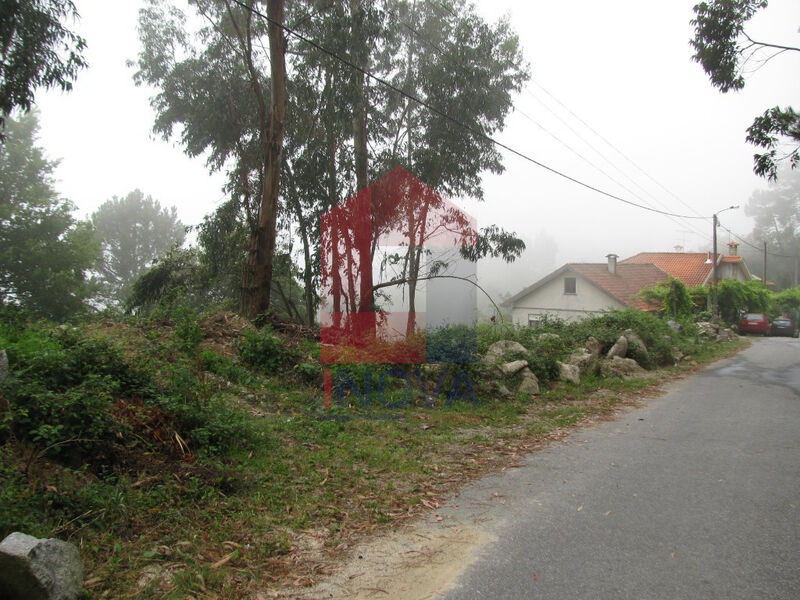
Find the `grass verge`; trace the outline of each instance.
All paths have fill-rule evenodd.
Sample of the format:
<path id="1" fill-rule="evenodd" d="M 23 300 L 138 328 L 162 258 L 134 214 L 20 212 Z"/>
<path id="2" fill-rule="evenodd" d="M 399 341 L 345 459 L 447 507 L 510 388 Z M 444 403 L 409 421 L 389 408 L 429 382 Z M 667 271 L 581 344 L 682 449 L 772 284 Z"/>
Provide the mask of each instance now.
<path id="1" fill-rule="evenodd" d="M 193 451 L 184 453 L 181 444 L 171 446 L 174 456 L 165 456 L 161 444 L 137 442 L 137 461 L 100 470 L 59 455 L 56 460 L 29 441 L 8 437 L 0 449 L 0 522 L 4 534 L 14 528 L 39 536 L 57 536 L 79 544 L 87 569 L 87 598 L 265 598 L 288 586 L 306 587 L 333 569 L 345 552 L 364 536 L 395 526 L 424 512 L 433 511 L 461 485 L 491 471 L 515 466 L 524 454 L 566 435 L 577 426 L 608 418 L 658 392 L 663 384 L 737 351 L 749 342 L 706 346 L 678 366 L 651 372 L 640 380 L 585 378 L 580 385 L 556 383 L 534 400 L 485 400 L 477 405 L 457 400 L 451 407 L 430 409 L 411 406 L 390 411 L 391 419 L 322 420 L 322 388 L 308 382 L 303 372 L 282 359 L 262 364 L 260 370 L 245 367 L 223 335 L 215 335 L 213 322 L 198 333 L 188 320 L 183 323 L 98 323 L 91 332 L 96 338 L 113 339 L 127 360 L 144 368 L 153 378 L 140 385 L 156 398 L 166 391 L 185 390 L 194 401 L 208 402 L 210 414 L 191 422 L 198 441 L 207 422 L 222 424 L 232 416 L 210 401 L 222 394 L 239 414 L 249 415 L 248 443 L 204 453 L 196 440 L 186 442 Z M 292 355 L 295 364 L 313 364 L 315 350 L 301 341 L 289 346 L 249 333 L 240 337 L 242 325 L 234 339 L 244 339 L 254 365 L 261 346 L 269 346 L 270 356 Z M 341 415 L 353 415 L 351 408 L 340 408 Z M 159 410 L 168 411 L 171 405 L 161 402 Z"/>

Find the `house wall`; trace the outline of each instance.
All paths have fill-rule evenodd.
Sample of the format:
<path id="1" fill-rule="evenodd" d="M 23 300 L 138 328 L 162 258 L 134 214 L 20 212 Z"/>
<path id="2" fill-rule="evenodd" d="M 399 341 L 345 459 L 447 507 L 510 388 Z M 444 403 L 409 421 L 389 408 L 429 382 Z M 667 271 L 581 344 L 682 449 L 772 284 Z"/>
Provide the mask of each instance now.
<path id="1" fill-rule="evenodd" d="M 576 273 L 570 271 L 566 272 L 538 288 L 526 296 L 516 301 L 512 308 L 512 319 L 515 324 L 522 325 L 528 325 L 529 314 L 544 316 L 556 317 L 565 321 L 578 321 L 592 314 L 612 309 L 624 308 L 624 305 L 609 296 L 587 280 Z M 564 277 L 576 277 L 576 294 L 564 294 Z"/>
<path id="2" fill-rule="evenodd" d="M 730 278 L 742 281 L 747 281 L 748 279 L 742 267 L 741 263 L 722 263 L 718 265 L 718 276 L 720 280 Z"/>

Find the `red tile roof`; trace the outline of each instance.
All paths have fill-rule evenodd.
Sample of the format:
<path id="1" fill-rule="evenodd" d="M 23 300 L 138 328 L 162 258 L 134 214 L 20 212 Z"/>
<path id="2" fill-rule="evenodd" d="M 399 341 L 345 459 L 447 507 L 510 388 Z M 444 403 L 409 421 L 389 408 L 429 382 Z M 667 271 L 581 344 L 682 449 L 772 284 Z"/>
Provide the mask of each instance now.
<path id="1" fill-rule="evenodd" d="M 742 257 L 737 255 L 728 255 L 722 257 L 722 262 L 728 262 L 733 263 L 740 262 L 742 261 Z"/>
<path id="2" fill-rule="evenodd" d="M 623 304 L 641 310 L 653 310 L 655 306 L 649 305 L 636 296 L 643 288 L 652 286 L 669 279 L 668 274 L 653 264 L 616 264 L 616 275 L 609 272 L 607 263 L 569 263 L 566 267 L 571 269 L 585 278 Z"/>
<path id="3" fill-rule="evenodd" d="M 708 253 L 659 252 L 643 252 L 619 262 L 619 265 L 646 264 L 652 264 L 672 276 L 680 280 L 687 286 L 694 286 L 704 284 L 708 279 L 712 271 L 712 263 L 705 264 L 709 257 Z"/>

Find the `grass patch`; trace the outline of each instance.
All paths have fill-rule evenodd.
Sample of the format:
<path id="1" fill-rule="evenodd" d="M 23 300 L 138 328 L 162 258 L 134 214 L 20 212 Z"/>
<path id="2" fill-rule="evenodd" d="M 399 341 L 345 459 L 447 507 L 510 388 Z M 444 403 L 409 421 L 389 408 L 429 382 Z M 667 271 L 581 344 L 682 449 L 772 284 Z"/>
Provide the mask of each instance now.
<path id="1" fill-rule="evenodd" d="M 399 403 L 406 392 L 400 379 L 386 389 L 388 408 L 377 402 L 363 407 L 351 397 L 328 413 L 324 411 L 318 345 L 306 340 L 293 340 L 268 330 L 252 331 L 234 319 L 191 318 L 182 313 L 174 321 L 154 318 L 91 322 L 74 331 L 41 324 L 12 324 L 0 330 L 0 346 L 8 348 L 13 376 L 0 387 L 0 393 L 12 402 L 0 432 L 0 536 L 14 530 L 72 540 L 79 544 L 92 585 L 86 597 L 186 598 L 190 597 L 247 597 L 296 583 L 301 586 L 318 576 L 320 565 L 376 528 L 396 524 L 431 509 L 458 486 L 489 471 L 513 464 L 519 455 L 585 421 L 605 417 L 660 382 L 697 368 L 686 361 L 642 379 L 584 378 L 579 385 L 554 383 L 534 399 L 497 400 L 480 391 L 477 406 L 464 397 L 449 401 L 446 389 L 430 403 L 418 393 L 410 403 Z M 90 434 L 103 438 L 102 454 L 80 454 L 91 449 L 70 443 L 48 449 L 54 441 Z M 692 358 L 700 364 L 735 351 L 739 345 L 697 345 Z M 65 406 L 86 412 L 83 419 L 60 422 L 44 416 Z M 566 342 L 546 341 L 558 354 L 568 350 Z M 363 378 L 365 366 L 352 366 L 353 379 Z M 43 426 L 63 423 L 72 429 L 55 431 Z M 549 363 L 540 356 L 542 373 Z M 342 420 L 322 420 L 322 414 Z"/>

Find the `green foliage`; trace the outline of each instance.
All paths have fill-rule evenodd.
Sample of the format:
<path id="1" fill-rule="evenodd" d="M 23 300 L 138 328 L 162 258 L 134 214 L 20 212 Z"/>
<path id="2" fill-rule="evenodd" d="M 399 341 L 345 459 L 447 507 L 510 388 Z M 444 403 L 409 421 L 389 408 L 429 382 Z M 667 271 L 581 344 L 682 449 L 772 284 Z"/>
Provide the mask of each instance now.
<path id="1" fill-rule="evenodd" d="M 701 2 L 694 7 L 695 17 L 691 22 L 695 29 L 695 34 L 690 43 L 696 51 L 692 59 L 699 62 L 710 78 L 712 85 L 724 92 L 743 89 L 745 82 L 744 75 L 749 60 L 758 60 L 758 49 L 769 48 L 779 50 L 778 54 L 788 51 L 800 52 L 800 48 L 777 45 L 752 40 L 744 30 L 744 26 L 758 11 L 767 8 L 767 0 L 712 0 L 708 2 Z M 747 131 L 747 141 L 768 151 L 754 155 L 754 172 L 775 181 L 780 161 L 786 161 L 794 167 L 800 164 L 799 144 L 800 140 L 800 115 L 790 107 L 783 109 L 776 106 L 755 119 Z M 785 140 L 790 142 L 790 151 L 785 150 Z M 770 57 L 761 62 L 761 67 Z"/>
<path id="2" fill-rule="evenodd" d="M 773 181 L 777 180 L 780 163 L 784 161 L 794 170 L 800 163 L 800 114 L 790 106 L 783 108 L 776 106 L 766 110 L 763 114 L 755 118 L 753 122 L 747 129 L 746 141 L 759 148 L 765 149 L 766 152 L 754 154 L 754 172 L 758 175 Z M 785 152 L 786 140 L 795 145 L 793 150 Z"/>
<path id="3" fill-rule="evenodd" d="M 203 339 L 204 335 L 198 324 L 199 316 L 196 312 L 186 307 L 178 307 L 172 313 L 175 324 L 175 334 L 179 348 L 186 353 L 192 354 Z"/>
<path id="4" fill-rule="evenodd" d="M 708 311 L 709 293 L 709 287 L 702 285 L 699 285 L 688 288 L 687 290 L 692 306 L 692 312 L 698 315 L 704 311 Z"/>
<path id="5" fill-rule="evenodd" d="M 196 250 L 175 248 L 159 259 L 153 267 L 134 281 L 127 303 L 128 310 L 133 312 L 150 311 L 160 306 L 169 311 L 174 307 L 183 305 L 192 308 L 199 308 L 204 302 L 204 296 L 200 291 L 202 271 L 198 262 Z"/>
<path id="6" fill-rule="evenodd" d="M 203 456 L 213 456 L 246 444 L 252 437 L 251 423 L 246 412 L 232 409 L 224 397 L 216 396 L 204 399 L 201 394 L 193 393 L 193 386 L 187 386 L 186 382 L 196 383 L 195 374 L 189 372 L 176 376 L 176 382 L 183 382 L 183 385 L 173 385 L 174 393 L 161 395 L 157 400 L 157 406 L 175 419 L 184 433 L 183 438 L 189 448 Z"/>
<path id="7" fill-rule="evenodd" d="M 728 323 L 734 324 L 738 323 L 741 312 L 761 312 L 766 313 L 769 305 L 770 297 L 770 292 L 764 287 L 763 283 L 755 280 L 744 282 L 732 279 L 724 279 L 718 283 L 718 303 L 721 318 Z"/>
<path id="8" fill-rule="evenodd" d="M 528 349 L 528 353 L 518 357 L 529 361 L 532 369 L 542 381 L 554 380 L 558 373 L 556 362 L 565 360 L 573 349 L 582 346 L 590 336 L 600 341 L 601 351 L 607 351 L 625 330 L 631 329 L 641 338 L 648 350 L 648 356 L 637 356 L 635 349 L 630 352 L 643 366 L 650 367 L 673 364 L 672 347 L 682 341 L 663 319 L 651 314 L 631 309 L 612 311 L 572 323 L 566 323 L 557 319 L 545 319 L 539 327 L 515 327 L 511 325 L 479 325 L 479 348 L 482 353 L 495 341 L 509 339 L 517 341 Z M 684 318 L 682 322 L 686 331 L 685 336 L 690 337 L 694 335 L 694 327 Z M 557 334 L 557 338 L 541 334 Z"/>
<path id="9" fill-rule="evenodd" d="M 488 257 L 496 258 L 501 257 L 505 262 L 512 263 L 525 251 L 525 243 L 512 232 L 507 232 L 495 225 L 491 225 L 480 230 L 474 246 L 462 246 L 460 250 L 462 256 L 474 262 L 480 259 Z"/>
<path id="10" fill-rule="evenodd" d="M 46 159 L 42 150 L 36 145 L 37 117 L 34 112 L 17 120 L 9 119 L 6 142 L 0 149 L 0 302 L 19 305 L 39 316 L 62 321 L 86 310 L 86 302 L 92 291 L 85 274 L 95 264 L 99 248 L 89 223 L 75 221 L 71 214 L 74 208 L 71 203 L 58 197 L 53 185 L 53 173 L 57 163 Z"/>
<path id="11" fill-rule="evenodd" d="M 198 358 L 203 369 L 208 372 L 213 373 L 223 378 L 232 383 L 246 385 L 251 383 L 255 380 L 248 370 L 234 362 L 231 358 L 217 353 L 211 350 L 206 349 L 201 351 Z"/>
<path id="12" fill-rule="evenodd" d="M 639 296 L 649 303 L 660 305 L 662 313 L 674 319 L 687 316 L 691 314 L 693 306 L 693 301 L 684 284 L 679 280 L 671 277 L 668 281 L 660 282 L 654 286 L 644 289 L 639 292 Z"/>
<path id="13" fill-rule="evenodd" d="M 743 54 L 738 42 L 744 31 L 744 24 L 759 10 L 767 7 L 766 0 L 713 0 L 709 2 L 701 2 L 694 7 L 695 17 L 691 22 L 695 29 L 695 36 L 690 42 L 695 51 L 694 60 L 700 63 L 710 78 L 713 85 L 723 92 L 742 89 L 745 83 L 740 66 Z"/>
<path id="14" fill-rule="evenodd" d="M 123 198 L 116 196 L 102 204 L 92 216 L 92 222 L 102 245 L 102 258 L 98 267 L 101 282 L 106 300 L 118 305 L 127 298 L 136 279 L 147 270 L 151 262 L 173 247 L 180 247 L 185 237 L 185 227 L 178 219 L 175 207 L 162 208 L 159 202 L 136 189 Z"/>
<path id="15" fill-rule="evenodd" d="M 189 451 L 212 454 L 245 442 L 250 438 L 244 414 L 230 408 L 223 400 L 206 394 L 197 374 L 179 365 L 172 367 L 167 388 L 157 383 L 152 373 L 134 366 L 110 340 L 84 334 L 80 330 L 66 327 L 53 328 L 43 324 L 28 324 L 21 329 L 15 324 L 3 323 L 0 329 L 0 346 L 7 349 L 11 375 L 0 386 L 0 394 L 9 401 L 10 411 L 2 427 L 17 438 L 33 445 L 49 455 L 74 460 L 89 460 L 100 457 L 108 458 L 144 443 L 144 449 L 174 452 L 173 438 L 176 434 L 186 441 Z"/>
<path id="16" fill-rule="evenodd" d="M 771 296 L 769 308 L 770 314 L 772 317 L 787 314 L 795 318 L 800 314 L 800 286 L 789 288 L 784 290 Z"/>
<path id="17" fill-rule="evenodd" d="M 53 329 L 33 325 L 19 331 L 5 327 L 0 342 L 6 348 L 11 370 L 9 378 L 0 387 L 0 393 L 8 400 L 11 407 L 11 417 L 7 425 L 17 438 L 29 440 L 41 448 L 51 447 L 51 455 L 80 448 L 90 453 L 115 440 L 117 435 L 130 432 L 127 426 L 114 420 L 110 406 L 114 397 L 150 394 L 149 382 L 146 376 L 126 363 L 117 349 L 107 341 L 83 336 L 73 329 L 64 327 Z"/>
<path id="18" fill-rule="evenodd" d="M 302 381 L 311 384 L 322 384 L 322 366 L 317 362 L 302 362 L 297 365 L 296 370 Z"/>
<path id="19" fill-rule="evenodd" d="M 296 352 L 289 348 L 282 339 L 274 335 L 267 326 L 257 331 L 246 329 L 242 331 L 242 335 L 238 342 L 238 348 L 242 362 L 251 367 L 261 369 L 271 374 L 282 369 L 295 360 Z"/>
<path id="20" fill-rule="evenodd" d="M 477 331 L 475 327 L 460 324 L 442 327 L 426 332 L 425 341 L 425 351 L 428 362 L 463 363 L 474 362 L 479 358 L 477 353 L 478 347 Z"/>
<path id="21" fill-rule="evenodd" d="M 207 274 L 207 280 L 212 288 L 211 294 L 215 297 L 237 299 L 242 281 L 242 271 L 247 255 L 249 228 L 239 202 L 235 199 L 229 199 L 210 214 L 205 216 L 198 228 L 199 262 Z"/>
<path id="22" fill-rule="evenodd" d="M 540 382 L 557 381 L 559 374 L 558 362 L 565 360 L 568 356 L 571 349 L 569 343 L 559 336 L 558 338 L 545 336 L 540 336 L 529 348 L 529 352 L 523 357 L 519 357 L 528 361 L 530 370 L 536 375 Z"/>
<path id="23" fill-rule="evenodd" d="M 0 126 L 3 126 L 3 117 L 16 109 L 28 111 L 33 105 L 35 89 L 56 87 L 69 92 L 78 71 L 87 65 L 81 54 L 86 46 L 84 39 L 64 27 L 62 21 L 77 18 L 77 12 L 72 0 L 18 0 L 3 2 L 0 23 Z"/>
<path id="24" fill-rule="evenodd" d="M 274 278 L 276 291 L 268 304 L 273 311 L 285 310 L 287 317 L 312 323 L 317 303 L 320 216 L 369 180 L 401 163 L 442 194 L 482 197 L 482 173 L 502 171 L 502 157 L 489 139 L 476 138 L 473 134 L 387 90 L 374 94 L 352 70 L 324 53 L 305 51 L 289 36 L 286 58 L 289 62 L 288 101 L 278 223 L 303 243 L 303 269 L 280 263 L 280 254 L 291 258 L 293 248 L 275 244 L 275 268 L 267 275 Z M 262 86 L 270 77 L 266 23 L 240 7 L 217 2 L 193 4 L 181 11 L 175 2 L 151 0 L 140 13 L 138 32 L 141 44 L 134 81 L 156 90 L 151 100 L 156 116 L 153 130 L 167 140 L 176 135 L 189 156 L 207 156 L 210 170 L 227 169 L 229 200 L 200 225 L 201 264 L 209 270 L 211 283 L 224 298 L 239 298 L 241 267 L 248 255 L 247 241 L 256 231 L 264 174 L 267 125 L 263 113 Z M 321 45 L 353 60 L 447 113 L 458 112 L 464 121 L 478 123 L 487 136 L 501 129 L 513 106 L 513 94 L 521 89 L 529 75 L 518 41 L 507 19 L 489 25 L 465 0 L 437 0 L 438 4 L 402 2 L 388 6 L 374 0 L 355 3 L 332 2 L 318 8 L 322 19 L 306 19 L 307 3 L 287 3 L 287 21 Z M 516 258 L 524 245 L 514 235 L 490 226 L 480 233 L 478 254 Z M 362 119 L 370 143 L 363 157 L 355 138 L 363 132 L 352 120 L 367 111 L 376 118 Z M 303 311 L 293 306 L 293 288 L 302 277 Z"/>
<path id="25" fill-rule="evenodd" d="M 760 281 L 748 281 L 744 282 L 733 279 L 722 279 L 717 287 L 717 301 L 719 305 L 720 317 L 728 323 L 738 323 L 740 314 L 744 312 L 766 312 L 769 305 L 770 293 Z"/>

